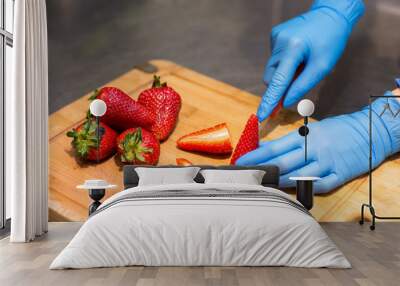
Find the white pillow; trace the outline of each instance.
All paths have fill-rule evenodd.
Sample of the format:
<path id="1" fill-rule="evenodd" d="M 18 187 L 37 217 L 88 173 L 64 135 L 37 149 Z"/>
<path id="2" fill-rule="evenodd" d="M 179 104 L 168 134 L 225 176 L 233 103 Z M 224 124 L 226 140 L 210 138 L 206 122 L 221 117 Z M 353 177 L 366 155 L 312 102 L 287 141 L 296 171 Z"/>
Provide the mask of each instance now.
<path id="1" fill-rule="evenodd" d="M 205 180 L 205 184 L 214 183 L 240 184 L 255 185 L 261 185 L 264 176 L 266 172 L 262 170 L 223 170 L 208 169 L 200 171 Z"/>
<path id="2" fill-rule="evenodd" d="M 172 168 L 155 168 L 139 167 L 134 169 L 138 175 L 139 179 L 138 185 L 141 186 L 155 185 L 174 184 L 195 183 L 194 179 L 201 168 L 197 167 Z"/>

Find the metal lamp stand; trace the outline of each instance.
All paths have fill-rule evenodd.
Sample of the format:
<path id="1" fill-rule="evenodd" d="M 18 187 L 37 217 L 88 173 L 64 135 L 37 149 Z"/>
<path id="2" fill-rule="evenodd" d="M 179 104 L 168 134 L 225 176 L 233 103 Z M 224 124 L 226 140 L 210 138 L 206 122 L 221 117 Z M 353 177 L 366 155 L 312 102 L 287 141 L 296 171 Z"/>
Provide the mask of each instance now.
<path id="1" fill-rule="evenodd" d="M 313 179 L 315 179 L 311 177 L 306 179 L 304 177 L 301 179 L 296 180 L 296 199 L 299 201 L 309 210 L 313 207 L 313 199 L 314 195 L 313 190 Z M 299 128 L 298 131 L 300 136 L 304 137 L 305 143 L 304 154 L 305 166 L 307 163 L 307 136 L 309 133 L 309 128 L 307 127 L 308 123 L 308 116 L 304 116 L 304 125 Z"/>
<path id="2" fill-rule="evenodd" d="M 307 163 L 307 136 L 309 132 L 309 128 L 307 127 L 308 123 L 308 118 L 306 115 L 304 118 L 304 125 L 300 127 L 298 131 L 300 135 L 304 137 L 305 141 L 305 153 L 304 151 L 305 159 L 305 163 Z"/>
<path id="3" fill-rule="evenodd" d="M 93 201 L 91 205 L 89 207 L 89 216 L 97 210 L 97 209 L 101 204 L 100 200 L 104 197 L 106 189 L 90 189 L 89 192 L 89 196 Z"/>
<path id="4" fill-rule="evenodd" d="M 400 98 L 400 96 L 391 95 L 393 96 L 370 96 L 369 99 L 369 170 L 368 174 L 369 178 L 369 199 L 368 203 L 363 203 L 361 207 L 361 218 L 359 222 L 362 226 L 364 223 L 364 208 L 368 208 L 372 217 L 372 223 L 370 226 L 370 230 L 375 230 L 375 223 L 376 219 L 385 220 L 391 220 L 400 219 L 400 217 L 382 216 L 378 216 L 373 205 L 373 194 L 372 175 L 373 171 L 372 162 L 372 106 L 371 106 L 374 99 L 379 98 Z M 386 110 L 387 105 L 381 114 L 383 114 Z M 393 113 L 392 111 L 392 115 L 395 116 Z"/>
<path id="5" fill-rule="evenodd" d="M 100 118 L 99 116 L 95 116 L 96 120 L 96 130 L 97 144 L 96 148 L 97 150 L 96 155 L 97 163 L 99 163 L 100 159 L 99 161 L 100 138 Z"/>

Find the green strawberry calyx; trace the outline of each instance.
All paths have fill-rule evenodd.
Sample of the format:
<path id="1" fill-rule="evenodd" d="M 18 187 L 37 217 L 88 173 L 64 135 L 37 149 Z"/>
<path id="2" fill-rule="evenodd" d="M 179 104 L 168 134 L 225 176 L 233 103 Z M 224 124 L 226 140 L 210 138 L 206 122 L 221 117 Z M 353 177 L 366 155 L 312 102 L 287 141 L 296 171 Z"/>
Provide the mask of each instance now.
<path id="1" fill-rule="evenodd" d="M 142 139 L 142 132 L 141 128 L 137 128 L 137 130 L 136 131 L 132 133 L 128 133 L 120 144 L 120 148 L 124 151 L 121 155 L 121 161 L 124 162 L 133 162 L 136 160 L 143 162 L 145 162 L 145 159 L 143 155 L 146 153 L 152 153 L 153 149 L 146 146 L 144 146 Z"/>
<path id="2" fill-rule="evenodd" d="M 100 140 L 98 140 L 97 135 L 97 123 L 93 120 L 87 120 L 83 123 L 82 128 L 75 128 L 71 131 L 67 131 L 67 136 L 73 138 L 72 144 L 80 158 L 86 158 L 91 148 L 97 148 L 101 139 L 101 135 L 105 133 L 102 127 L 100 127 Z"/>
<path id="3" fill-rule="evenodd" d="M 162 83 L 161 82 L 160 76 L 154 75 L 153 79 L 152 88 L 156 88 L 165 87 L 167 86 L 167 83 L 166 82 Z"/>
<path id="4" fill-rule="evenodd" d="M 99 97 L 100 91 L 99 89 L 95 89 L 93 92 L 93 93 L 88 99 L 89 101 L 93 101 L 93 100 L 97 99 L 98 95 Z M 90 111 L 90 109 L 88 109 L 86 113 L 86 119 L 90 120 L 94 117 L 93 116 Z"/>
<path id="5" fill-rule="evenodd" d="M 88 100 L 91 101 L 97 99 L 98 95 L 100 94 L 100 90 L 99 89 L 95 89 L 93 92 L 93 93 L 89 98 Z"/>

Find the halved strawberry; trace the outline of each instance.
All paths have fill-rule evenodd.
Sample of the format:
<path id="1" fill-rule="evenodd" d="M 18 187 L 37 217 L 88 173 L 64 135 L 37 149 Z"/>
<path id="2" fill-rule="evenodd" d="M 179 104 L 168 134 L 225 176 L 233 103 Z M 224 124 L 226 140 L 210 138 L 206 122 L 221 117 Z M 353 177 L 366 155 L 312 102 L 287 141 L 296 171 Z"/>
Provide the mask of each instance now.
<path id="1" fill-rule="evenodd" d="M 144 106 L 133 99 L 123 91 L 115 87 L 104 87 L 99 90 L 96 90 L 90 99 L 101 99 L 107 104 L 107 112 L 101 117 L 101 121 L 120 131 L 135 127 L 140 127 L 149 128 L 155 122 L 155 115 Z"/>
<path id="2" fill-rule="evenodd" d="M 155 114 L 155 121 L 149 130 L 154 133 L 157 138 L 161 141 L 167 139 L 174 129 L 176 124 L 181 106 L 181 98 L 179 94 L 165 83 L 161 83 L 160 78 L 154 74 L 154 79 L 152 87 L 141 92 L 138 98 L 138 102 L 147 108 L 153 113 Z"/>
<path id="3" fill-rule="evenodd" d="M 89 161 L 103 160 L 111 156 L 115 153 L 116 149 L 116 143 L 117 133 L 112 129 L 105 124 L 101 122 L 99 132 L 100 136 L 100 140 L 98 143 L 97 132 L 97 123 L 93 120 L 89 119 L 71 131 L 67 132 L 67 137 L 73 137 L 72 144 L 79 158 Z M 97 147 L 100 142 L 99 148 Z"/>
<path id="4" fill-rule="evenodd" d="M 188 160 L 184 158 L 176 158 L 176 164 L 179 166 L 190 166 L 194 164 Z"/>
<path id="5" fill-rule="evenodd" d="M 230 164 L 234 165 L 236 162 L 236 160 L 245 154 L 258 148 L 259 144 L 259 129 L 258 125 L 259 125 L 258 119 L 256 115 L 252 114 L 248 120 L 237 145 L 231 158 Z"/>
<path id="6" fill-rule="evenodd" d="M 141 128 L 132 128 L 125 131 L 118 136 L 117 141 L 118 152 L 120 156 L 121 162 L 126 163 L 141 164 L 156 165 L 158 161 L 160 154 L 160 146 L 159 142 L 155 136 L 150 132 L 145 129 Z"/>
<path id="7" fill-rule="evenodd" d="M 206 153 L 217 154 L 228 154 L 232 152 L 232 148 L 230 134 L 228 129 L 226 123 L 222 123 L 212 127 L 193 132 L 182 137 L 177 140 L 177 146 L 181 149 L 188 151 L 194 151 Z"/>

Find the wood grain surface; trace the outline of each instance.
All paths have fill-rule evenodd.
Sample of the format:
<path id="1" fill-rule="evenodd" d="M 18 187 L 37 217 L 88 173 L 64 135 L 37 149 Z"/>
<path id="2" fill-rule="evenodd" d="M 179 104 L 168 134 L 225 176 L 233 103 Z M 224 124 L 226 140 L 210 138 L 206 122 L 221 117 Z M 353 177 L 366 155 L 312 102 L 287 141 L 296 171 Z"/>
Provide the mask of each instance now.
<path id="1" fill-rule="evenodd" d="M 8 238 L 0 240 L 0 286 L 71 286 L 75 285 L 90 286 L 128 285 L 145 286 L 256 286 L 313 286 L 325 285 L 366 286 L 399 286 L 398 275 L 400 271 L 400 223 L 378 223 L 376 231 L 372 232 L 367 226 L 360 226 L 355 223 L 321 223 L 322 227 L 345 255 L 352 265 L 352 269 L 320 269 L 277 267 L 144 267 L 140 266 L 132 267 L 104 268 L 77 270 L 48 270 L 49 265 L 73 237 L 80 227 L 82 223 L 50 223 L 48 234 L 38 238 L 31 243 L 10 243 Z"/>
<path id="2" fill-rule="evenodd" d="M 181 136 L 193 131 L 224 122 L 228 124 L 232 137 L 235 146 L 249 114 L 256 112 L 260 98 L 252 94 L 216 80 L 171 62 L 162 60 L 155 60 L 150 62 L 158 69 L 157 74 L 182 96 L 182 107 L 176 128 L 168 140 L 161 144 L 161 154 L 159 164 L 175 164 L 176 157 L 183 157 L 197 164 L 228 164 L 229 157 L 207 156 L 186 152 L 176 148 L 176 140 Z M 88 98 L 88 94 L 50 115 L 49 124 L 50 157 L 49 184 L 49 208 L 51 220 L 81 221 L 87 218 L 87 208 L 90 202 L 85 190 L 76 190 L 76 185 L 81 184 L 85 179 L 100 178 L 118 185 L 118 189 L 111 191 L 107 191 L 107 197 L 114 193 L 122 190 L 122 172 L 117 160 L 113 158 L 99 164 L 88 164 L 77 161 L 73 154 L 69 138 L 66 137 L 66 132 L 83 121 L 89 104 Z M 353 221 L 359 219 L 361 203 L 367 201 L 368 184 L 367 177 L 363 176 L 326 195 L 316 197 L 312 213 L 319 221 Z M 374 174 L 374 185 L 375 191 L 374 202 L 379 215 L 400 215 L 400 182 L 399 178 L 400 168 L 398 157 L 389 160 L 376 170 Z M 120 88 L 134 98 L 144 89 L 151 85 L 153 74 L 135 68 L 106 84 Z M 296 113 L 289 111 L 283 111 L 269 123 L 263 140 L 278 138 L 285 135 L 301 126 L 302 120 Z"/>

